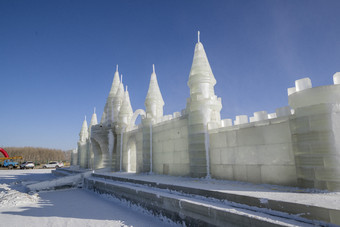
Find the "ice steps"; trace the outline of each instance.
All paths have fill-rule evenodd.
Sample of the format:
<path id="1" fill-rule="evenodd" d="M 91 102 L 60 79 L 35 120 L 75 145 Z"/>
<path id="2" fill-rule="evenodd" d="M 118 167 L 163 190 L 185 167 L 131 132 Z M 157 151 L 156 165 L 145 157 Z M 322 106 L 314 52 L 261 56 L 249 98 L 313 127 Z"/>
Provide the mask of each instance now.
<path id="1" fill-rule="evenodd" d="M 193 226 L 205 226 L 209 225 L 214 226 L 308 226 L 312 225 L 333 226 L 332 224 L 318 221 L 314 221 L 294 215 L 288 215 L 290 214 L 247 205 L 247 199 L 254 203 L 257 198 L 249 198 L 227 195 L 227 199 L 221 194 L 212 191 L 173 185 L 161 184 L 145 181 L 95 173 L 84 180 L 84 188 L 106 194 L 110 194 L 118 198 L 127 200 L 140 205 L 148 209 L 166 216 L 175 221 L 185 221 L 186 225 Z M 245 203 L 237 203 L 232 200 L 242 201 Z M 229 200 L 226 202 L 220 200 Z"/>
<path id="2" fill-rule="evenodd" d="M 156 182 L 130 178 L 126 177 L 122 177 L 115 175 L 109 174 L 96 173 L 92 174 L 93 177 L 122 182 L 137 184 L 161 189 L 165 189 L 173 191 L 180 192 L 185 194 L 197 196 L 201 196 L 218 200 L 223 200 L 239 204 L 240 206 L 244 206 L 248 209 L 258 210 L 260 207 L 261 211 L 265 213 L 275 211 L 298 216 L 304 218 L 311 220 L 316 220 L 335 224 L 340 226 L 340 210 L 331 209 L 326 207 L 314 206 L 298 203 L 269 199 L 262 200 L 257 197 L 248 196 L 218 191 L 178 185 L 162 183 Z"/>

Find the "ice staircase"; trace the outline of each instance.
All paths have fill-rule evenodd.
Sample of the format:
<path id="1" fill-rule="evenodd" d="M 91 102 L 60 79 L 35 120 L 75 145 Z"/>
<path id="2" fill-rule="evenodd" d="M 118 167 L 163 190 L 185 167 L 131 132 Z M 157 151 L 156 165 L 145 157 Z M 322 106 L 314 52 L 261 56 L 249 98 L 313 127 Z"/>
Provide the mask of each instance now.
<path id="1" fill-rule="evenodd" d="M 152 180 L 152 176 L 145 178 L 136 176 L 130 177 L 129 175 L 109 173 L 93 173 L 84 179 L 84 188 L 104 194 L 109 194 L 122 200 L 126 200 L 132 203 L 137 204 L 157 214 L 163 215 L 177 222 L 184 222 L 186 226 L 335 226 L 340 225 L 340 210 L 324 207 L 284 201 L 272 199 L 259 199 L 258 197 L 250 196 L 210 189 L 199 188 L 190 186 L 156 181 Z"/>
<path id="2" fill-rule="evenodd" d="M 59 169 L 61 170 L 57 170 L 53 171 L 54 175 L 60 176 L 64 176 L 52 180 L 44 181 L 27 185 L 26 186 L 29 191 L 45 191 L 61 189 L 79 187 L 81 187 L 84 179 L 85 177 L 89 177 L 92 173 L 92 171 L 81 171 L 65 170 Z"/>

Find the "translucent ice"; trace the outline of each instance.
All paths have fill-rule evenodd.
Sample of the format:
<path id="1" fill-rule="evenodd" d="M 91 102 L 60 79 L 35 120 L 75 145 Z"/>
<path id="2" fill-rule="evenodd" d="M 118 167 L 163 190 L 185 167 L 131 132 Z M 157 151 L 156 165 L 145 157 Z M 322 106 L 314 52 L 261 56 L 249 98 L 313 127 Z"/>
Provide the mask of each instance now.
<path id="1" fill-rule="evenodd" d="M 312 83 L 310 79 L 311 78 L 305 77 L 307 78 L 303 78 L 295 81 L 295 85 L 296 89 L 297 92 L 310 88 L 312 88 Z"/>
<path id="2" fill-rule="evenodd" d="M 340 84 L 340 72 L 336 72 L 333 76 L 334 85 L 335 84 Z"/>
<path id="3" fill-rule="evenodd" d="M 234 121 L 234 125 L 238 125 L 248 123 L 248 116 L 246 115 L 238 115 L 237 117 L 236 115 L 236 120 Z"/>

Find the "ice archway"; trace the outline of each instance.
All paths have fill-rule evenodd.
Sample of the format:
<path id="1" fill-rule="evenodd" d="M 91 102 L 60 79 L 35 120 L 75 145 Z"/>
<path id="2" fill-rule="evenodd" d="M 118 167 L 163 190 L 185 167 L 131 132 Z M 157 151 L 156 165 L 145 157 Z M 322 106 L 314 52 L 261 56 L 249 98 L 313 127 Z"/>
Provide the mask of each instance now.
<path id="1" fill-rule="evenodd" d="M 135 125 L 136 120 L 140 114 L 142 117 L 146 117 L 146 112 L 142 109 L 137 109 L 134 113 L 131 119 L 130 125 L 133 126 Z"/>

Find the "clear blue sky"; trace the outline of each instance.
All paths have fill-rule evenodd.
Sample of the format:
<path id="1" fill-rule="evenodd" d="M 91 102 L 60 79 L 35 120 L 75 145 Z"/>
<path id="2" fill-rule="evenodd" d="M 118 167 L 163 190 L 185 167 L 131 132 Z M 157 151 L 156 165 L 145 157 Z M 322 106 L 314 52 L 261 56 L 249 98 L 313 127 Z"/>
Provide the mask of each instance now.
<path id="1" fill-rule="evenodd" d="M 101 116 L 110 88 L 116 63 L 123 76 L 124 85 L 128 85 L 133 110 L 144 108 L 144 102 L 152 69 L 154 63 L 159 84 L 165 102 L 164 113 L 171 114 L 184 108 L 189 94 L 187 83 L 197 36 L 197 30 L 201 30 L 201 40 L 204 46 L 216 79 L 215 93 L 222 98 L 222 118 L 232 118 L 243 113 L 251 116 L 256 111 L 265 110 L 269 113 L 274 112 L 276 108 L 287 105 L 287 88 L 294 86 L 294 80 L 309 76 L 314 86 L 332 84 L 332 75 L 340 69 L 340 1 L 287 0 L 249 1 L 208 0 L 204 1 L 164 0 L 147 1 L 139 0 L 96 1 L 76 0 L 41 1 L 29 0 L 0 0 L 0 106 L 0 146 L 35 146 L 52 148 L 69 149 L 75 148 L 84 116 L 92 117 L 93 107 L 97 107 L 98 121 Z"/>

